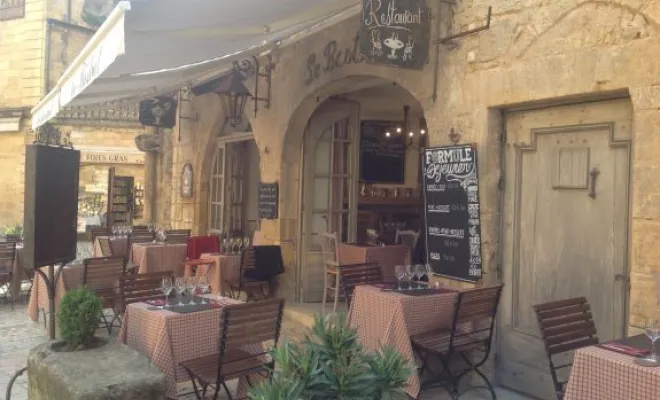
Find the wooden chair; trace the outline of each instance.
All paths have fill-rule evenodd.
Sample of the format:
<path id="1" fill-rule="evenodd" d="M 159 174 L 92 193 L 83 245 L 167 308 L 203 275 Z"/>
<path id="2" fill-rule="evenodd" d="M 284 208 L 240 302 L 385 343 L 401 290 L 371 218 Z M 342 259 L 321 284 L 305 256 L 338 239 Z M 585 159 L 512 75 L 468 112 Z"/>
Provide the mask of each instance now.
<path id="1" fill-rule="evenodd" d="M 209 386 L 214 391 L 213 400 L 218 399 L 220 388 L 224 389 L 229 399 L 233 398 L 226 384 L 227 381 L 252 374 L 258 374 L 268 377 L 273 369 L 275 363 L 270 351 L 276 347 L 279 339 L 284 307 L 284 299 L 272 299 L 264 301 L 224 306 L 221 315 L 219 353 L 182 362 L 180 366 L 184 368 L 192 380 L 194 389 L 197 399 L 204 399 Z"/>
<path id="2" fill-rule="evenodd" d="M 215 261 L 211 259 L 195 259 L 193 260 L 187 260 L 184 265 L 184 270 L 187 270 L 189 266 L 191 268 L 191 272 L 193 276 L 197 275 L 200 266 L 208 266 L 207 270 L 206 270 L 208 274 L 209 269 L 215 264 Z"/>
<path id="3" fill-rule="evenodd" d="M 353 265 L 342 265 L 339 252 L 339 245 L 336 233 L 319 233 L 321 240 L 321 247 L 324 266 L 325 270 L 324 277 L 324 286 L 322 302 L 322 315 L 325 315 L 325 307 L 329 291 L 333 294 L 333 313 L 336 313 L 341 290 L 341 281 L 340 270 L 346 267 L 350 267 Z M 355 264 L 356 267 L 364 264 Z"/>
<path id="4" fill-rule="evenodd" d="M 96 293 L 102 301 L 101 321 L 101 325 L 107 329 L 110 335 L 112 331 L 112 327 L 121 327 L 121 320 L 117 312 L 118 298 L 118 282 L 125 272 L 125 268 L 124 257 L 101 257 L 97 258 L 88 258 L 83 261 L 84 267 L 83 284 L 90 290 Z M 112 311 L 112 318 L 109 323 L 104 310 L 109 309 Z M 119 325 L 114 325 L 115 321 L 119 321 Z"/>
<path id="5" fill-rule="evenodd" d="M 437 330 L 417 335 L 411 337 L 412 346 L 422 362 L 418 373 L 421 377 L 426 369 L 435 376 L 430 386 L 441 386 L 450 391 L 454 399 L 459 397 L 458 388 L 460 380 L 470 372 L 474 372 L 482 378 L 493 399 L 497 398 L 492 386 L 488 379 L 479 369 L 487 361 L 490 351 L 498 305 L 503 285 L 494 286 L 458 292 L 456 299 L 452 324 L 450 328 Z M 468 366 L 457 374 L 450 369 L 456 366 L 450 364 L 452 359 L 455 355 L 459 355 Z M 428 360 L 432 354 L 441 360 L 443 370 L 439 374 L 434 372 Z M 471 353 L 481 353 L 481 357 L 476 359 L 467 356 Z"/>
<path id="6" fill-rule="evenodd" d="M 416 247 L 417 243 L 419 239 L 420 233 L 419 231 L 407 230 L 399 230 L 397 229 L 395 237 L 395 244 L 401 244 L 406 246 L 410 248 L 412 253 Z"/>
<path id="7" fill-rule="evenodd" d="M 114 256 L 110 243 L 110 237 L 104 236 L 100 236 L 102 237 L 98 237 L 99 244 L 101 251 L 103 257 L 112 257 Z"/>
<path id="8" fill-rule="evenodd" d="M 191 234 L 191 230 L 187 229 L 180 229 L 176 230 L 170 230 L 166 232 L 166 243 L 182 243 L 187 244 L 189 238 Z"/>
<path id="9" fill-rule="evenodd" d="M 266 299 L 268 295 L 265 288 L 270 286 L 270 282 L 263 280 L 255 280 L 244 277 L 247 270 L 257 268 L 256 263 L 255 249 L 252 247 L 242 251 L 241 255 L 240 272 L 238 283 L 227 281 L 225 281 L 225 285 L 230 288 L 230 298 L 239 299 L 242 292 L 246 292 L 246 301 L 255 300 Z"/>
<path id="10" fill-rule="evenodd" d="M 104 236 L 108 237 L 112 236 L 111 229 L 108 227 L 99 227 L 95 228 L 91 228 L 90 232 L 92 245 L 94 244 L 96 239 L 100 236 Z"/>
<path id="11" fill-rule="evenodd" d="M 143 274 L 126 275 L 119 278 L 119 300 L 117 310 L 118 314 L 123 314 L 128 304 L 143 302 L 150 300 L 161 299 L 165 296 L 161 290 L 163 278 L 173 279 L 173 271 L 166 271 L 164 272 L 147 273 Z"/>
<path id="12" fill-rule="evenodd" d="M 13 310 L 15 298 L 10 293 L 12 289 L 11 287 L 13 275 L 13 270 L 16 252 L 16 242 L 5 242 L 0 244 L 0 288 L 4 288 L 4 296 L 6 300 L 9 300 Z"/>
<path id="13" fill-rule="evenodd" d="M 382 283 L 382 269 L 378 264 L 373 263 L 358 265 L 353 265 L 349 267 L 340 268 L 341 285 L 342 284 L 348 308 L 350 306 L 355 288 L 360 285 Z"/>
<path id="14" fill-rule="evenodd" d="M 556 394 L 559 400 L 563 398 L 566 384 L 568 380 L 559 380 L 558 371 L 572 366 L 572 362 L 562 362 L 559 366 L 555 364 L 554 357 L 576 350 L 583 347 L 598 344 L 597 330 L 590 310 L 590 306 L 584 297 L 568 299 L 550 302 L 533 306 L 541 333 Z"/>

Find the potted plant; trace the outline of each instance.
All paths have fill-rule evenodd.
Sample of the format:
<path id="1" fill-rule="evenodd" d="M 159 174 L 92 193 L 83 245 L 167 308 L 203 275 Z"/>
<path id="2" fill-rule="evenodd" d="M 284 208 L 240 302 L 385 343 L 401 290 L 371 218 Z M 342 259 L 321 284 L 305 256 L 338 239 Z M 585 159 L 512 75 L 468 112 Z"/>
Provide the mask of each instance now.
<path id="1" fill-rule="evenodd" d="M 73 351 L 94 348 L 106 343 L 103 339 L 94 336 L 96 330 L 99 324 L 99 320 L 102 309 L 102 304 L 101 299 L 84 286 L 66 293 L 62 300 L 58 314 L 60 333 L 63 342 L 58 343 L 52 347 L 54 350 L 65 351 Z"/>
<path id="2" fill-rule="evenodd" d="M 22 224 L 16 224 L 14 225 L 10 225 L 5 228 L 5 230 L 4 234 L 7 235 L 22 235 L 24 230 Z"/>
<path id="3" fill-rule="evenodd" d="M 249 398 L 253 400 L 322 400 L 329 399 L 391 400 L 408 398 L 404 391 L 411 373 L 408 362 L 397 351 L 386 347 L 375 353 L 366 352 L 358 341 L 357 331 L 348 325 L 344 314 L 339 314 L 337 318 L 328 317 L 322 320 L 317 317 L 311 334 L 306 334 L 304 339 L 299 343 L 285 342 L 272 352 L 277 368 L 273 372 L 272 379 L 264 381 L 250 390 Z"/>

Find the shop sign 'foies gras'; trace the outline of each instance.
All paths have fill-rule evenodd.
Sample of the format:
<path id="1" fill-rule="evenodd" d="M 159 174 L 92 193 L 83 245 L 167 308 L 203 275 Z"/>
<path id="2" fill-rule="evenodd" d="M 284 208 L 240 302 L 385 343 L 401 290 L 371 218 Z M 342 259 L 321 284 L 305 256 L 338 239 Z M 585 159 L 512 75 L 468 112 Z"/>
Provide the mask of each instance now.
<path id="1" fill-rule="evenodd" d="M 362 19 L 358 35 L 360 52 L 364 55 L 369 63 L 391 65 L 411 69 L 422 69 L 428 60 L 430 32 L 429 28 L 430 10 L 426 6 L 425 0 L 363 0 Z"/>

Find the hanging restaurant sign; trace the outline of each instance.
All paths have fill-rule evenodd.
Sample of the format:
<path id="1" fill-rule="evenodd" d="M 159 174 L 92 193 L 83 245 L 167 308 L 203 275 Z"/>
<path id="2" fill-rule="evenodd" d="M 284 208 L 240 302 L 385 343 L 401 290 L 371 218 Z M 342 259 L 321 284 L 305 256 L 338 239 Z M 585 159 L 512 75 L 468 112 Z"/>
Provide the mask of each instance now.
<path id="1" fill-rule="evenodd" d="M 139 105 L 139 120 L 143 125 L 147 126 L 168 128 L 172 128 L 176 123 L 176 119 L 177 101 L 172 98 L 164 96 L 159 96 L 157 97 L 141 101 Z"/>
<path id="2" fill-rule="evenodd" d="M 360 50 L 369 63 L 391 65 L 409 69 L 422 69 L 428 59 L 430 32 L 429 26 L 430 12 L 425 0 L 362 0 L 362 19 L 359 31 Z"/>

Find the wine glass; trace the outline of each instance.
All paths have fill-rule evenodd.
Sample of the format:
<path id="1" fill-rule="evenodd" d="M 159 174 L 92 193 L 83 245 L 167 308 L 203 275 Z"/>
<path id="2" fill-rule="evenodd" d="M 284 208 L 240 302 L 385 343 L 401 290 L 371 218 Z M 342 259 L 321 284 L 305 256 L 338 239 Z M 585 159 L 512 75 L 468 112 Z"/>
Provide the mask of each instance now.
<path id="1" fill-rule="evenodd" d="M 118 227 L 117 225 L 113 225 L 111 228 L 111 231 L 113 235 L 113 237 L 116 237 L 118 232 Z"/>
<path id="2" fill-rule="evenodd" d="M 397 290 L 401 290 L 402 289 L 401 284 L 401 282 L 405 275 L 405 267 L 402 265 L 396 265 L 395 270 L 395 274 L 397 281 Z"/>
<path id="3" fill-rule="evenodd" d="M 209 278 L 207 274 L 203 274 L 198 276 L 197 285 L 198 288 L 201 289 L 202 300 L 202 304 L 209 304 L 208 300 L 205 296 L 209 294 L 211 294 L 211 289 L 210 282 Z"/>
<path id="4" fill-rule="evenodd" d="M 417 271 L 416 265 L 411 265 L 410 267 L 409 265 L 411 275 L 410 284 L 410 288 L 413 289 L 413 284 L 415 289 L 420 287 L 417 283 L 419 280 L 418 269 Z"/>
<path id="5" fill-rule="evenodd" d="M 246 249 L 250 247 L 250 237 L 246 236 L 244 237 L 243 238 L 243 243 L 244 249 Z"/>
<path id="6" fill-rule="evenodd" d="M 422 264 L 418 264 L 414 266 L 415 270 L 415 271 L 418 278 L 418 282 L 428 282 L 429 280 L 428 276 L 426 276 L 425 272 L 425 268 Z M 419 284 L 418 285 L 419 288 L 423 288 L 423 285 Z"/>
<path id="7" fill-rule="evenodd" d="M 187 304 L 191 304 L 194 303 L 194 294 L 196 286 L 195 278 L 194 277 L 190 277 L 185 280 L 185 284 L 186 302 Z M 188 296 L 189 293 L 189 298 Z"/>
<path id="8" fill-rule="evenodd" d="M 178 296 L 178 301 L 177 306 L 184 306 L 182 299 L 185 293 L 185 278 L 183 277 L 177 277 L 175 281 L 175 284 Z"/>
<path id="9" fill-rule="evenodd" d="M 224 237 L 222 243 L 222 249 L 223 253 L 229 253 L 229 248 L 230 240 L 228 237 Z"/>
<path id="10" fill-rule="evenodd" d="M 407 283 L 407 288 L 404 287 L 403 290 L 411 290 L 411 280 L 412 276 L 411 267 L 410 265 L 406 265 L 405 267 L 404 265 L 404 272 L 403 281 Z"/>
<path id="11" fill-rule="evenodd" d="M 133 226 L 129 224 L 127 227 L 127 231 L 130 236 L 133 232 Z"/>
<path id="12" fill-rule="evenodd" d="M 167 278 L 163 278 L 162 281 L 161 286 L 161 290 L 165 296 L 164 301 L 165 299 L 163 307 L 164 309 L 169 308 L 168 302 L 169 294 L 171 293 L 172 287 L 172 282 L 170 278 L 169 277 Z"/>
<path id="13" fill-rule="evenodd" d="M 236 246 L 238 243 L 238 239 L 236 238 L 231 238 L 230 242 L 231 248 L 231 253 L 233 254 L 237 254 L 238 252 L 236 248 Z"/>
<path id="14" fill-rule="evenodd" d="M 660 361 L 656 349 L 655 344 L 658 339 L 660 339 L 660 325 L 657 320 L 651 319 L 646 322 L 645 331 L 646 336 L 651 340 L 651 346 L 652 350 L 651 354 L 649 358 L 657 362 Z"/>

